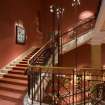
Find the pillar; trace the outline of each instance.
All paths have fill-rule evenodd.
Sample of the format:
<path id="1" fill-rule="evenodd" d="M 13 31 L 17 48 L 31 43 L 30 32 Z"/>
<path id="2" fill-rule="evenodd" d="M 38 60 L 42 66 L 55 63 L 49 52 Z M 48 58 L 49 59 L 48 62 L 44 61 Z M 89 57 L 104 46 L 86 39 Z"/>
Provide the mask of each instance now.
<path id="1" fill-rule="evenodd" d="M 91 48 L 91 66 L 97 68 L 101 68 L 102 64 L 101 60 L 102 62 L 101 57 L 101 45 L 92 45 Z"/>

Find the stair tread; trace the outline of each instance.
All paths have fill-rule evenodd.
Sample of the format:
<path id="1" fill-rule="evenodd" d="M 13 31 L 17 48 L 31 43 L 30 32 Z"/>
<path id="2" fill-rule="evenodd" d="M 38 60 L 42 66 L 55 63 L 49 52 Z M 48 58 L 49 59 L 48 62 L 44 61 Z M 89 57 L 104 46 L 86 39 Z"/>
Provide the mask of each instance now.
<path id="1" fill-rule="evenodd" d="M 24 70 L 28 69 L 26 68 L 28 67 L 16 66 L 11 69 L 13 69 Z"/>
<path id="2" fill-rule="evenodd" d="M 23 90 L 23 92 L 27 90 L 27 87 L 25 86 L 18 85 L 5 83 L 0 83 L 0 88 L 1 88 L 9 90 L 16 90 L 17 92 L 20 91 L 22 92 Z"/>
<path id="3" fill-rule="evenodd" d="M 11 101 L 2 99 L 1 97 L 0 99 L 0 104 L 3 105 L 16 105 L 16 102 Z"/>
<path id="4" fill-rule="evenodd" d="M 24 61 L 28 62 L 28 59 L 24 59 L 21 61 Z"/>
<path id="5" fill-rule="evenodd" d="M 27 64 L 29 62 L 25 61 L 20 61 L 20 64 Z"/>
<path id="6" fill-rule="evenodd" d="M 17 93 L 12 91 L 1 89 L 0 90 L 0 97 L 4 97 L 6 100 L 6 98 L 9 99 L 7 98 L 17 99 L 21 99 L 23 95 L 21 93 Z"/>
<path id="7" fill-rule="evenodd" d="M 8 83 L 15 84 L 23 85 L 27 85 L 27 81 L 26 80 L 22 80 L 10 78 L 4 77 L 5 78 L 0 78 L 0 82 L 6 83 L 4 82 Z"/>
<path id="8" fill-rule="evenodd" d="M 29 57 L 25 57 L 26 60 L 29 60 L 31 58 Z"/>
<path id="9" fill-rule="evenodd" d="M 13 78 L 18 78 L 23 79 L 27 79 L 27 76 L 26 75 L 22 75 L 9 73 L 5 75 L 4 76 L 4 77 Z"/>
<path id="10" fill-rule="evenodd" d="M 18 67 L 18 66 L 27 67 L 28 65 L 29 64 L 24 64 L 20 63 L 15 65 Z"/>
<path id="11" fill-rule="evenodd" d="M 20 74 L 24 75 L 25 71 L 21 70 L 15 70 L 15 69 L 7 72 L 15 74 Z"/>

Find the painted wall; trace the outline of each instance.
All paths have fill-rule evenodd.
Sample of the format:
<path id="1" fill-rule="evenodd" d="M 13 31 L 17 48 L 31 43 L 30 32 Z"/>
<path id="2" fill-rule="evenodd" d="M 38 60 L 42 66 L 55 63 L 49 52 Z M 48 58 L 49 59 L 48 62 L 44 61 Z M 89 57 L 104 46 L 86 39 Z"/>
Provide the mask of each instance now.
<path id="1" fill-rule="evenodd" d="M 40 0 L 4 0 L 0 1 L 0 68 L 2 67 L 9 62 L 15 58 L 20 54 L 26 50 L 30 47 L 34 45 L 37 47 L 38 47 L 41 41 L 40 35 L 36 32 L 35 19 L 37 15 L 37 12 L 40 11 Z M 21 21 L 23 24 L 26 30 L 27 40 L 25 45 L 22 45 L 16 44 L 16 40 L 15 27 L 15 23 Z"/>
<path id="2" fill-rule="evenodd" d="M 71 67 L 71 66 L 75 67 L 76 63 L 77 63 L 79 67 L 83 67 L 84 66 L 85 67 L 90 66 L 91 62 L 91 45 L 87 44 L 84 45 L 79 47 L 78 46 L 77 50 L 73 50 L 69 52 L 64 54 L 63 56 L 62 54 L 62 63 L 61 61 L 62 66 L 64 66 Z"/>
<path id="3" fill-rule="evenodd" d="M 101 50 L 102 54 L 102 64 L 105 68 L 105 44 L 102 44 L 102 52 Z"/>
<path id="4" fill-rule="evenodd" d="M 61 66 L 66 66 L 70 67 L 71 66 L 75 66 L 76 62 L 75 63 L 76 59 L 76 55 L 75 57 L 76 53 L 77 52 L 77 63 L 79 67 L 81 67 L 85 66 L 86 67 L 91 66 L 92 62 L 91 60 L 93 60 L 91 58 L 92 54 L 91 50 L 92 51 L 91 45 L 87 44 L 86 44 L 84 45 L 83 45 L 78 48 L 77 47 L 77 51 L 76 50 L 73 50 L 67 53 L 62 56 L 61 55 L 62 60 L 61 64 L 63 65 Z M 101 47 L 100 51 L 101 49 L 101 65 L 104 66 L 105 66 L 105 44 L 102 44 Z M 95 59 L 98 59 L 98 55 L 97 58 Z M 98 53 L 96 50 L 95 53 L 97 52 Z"/>

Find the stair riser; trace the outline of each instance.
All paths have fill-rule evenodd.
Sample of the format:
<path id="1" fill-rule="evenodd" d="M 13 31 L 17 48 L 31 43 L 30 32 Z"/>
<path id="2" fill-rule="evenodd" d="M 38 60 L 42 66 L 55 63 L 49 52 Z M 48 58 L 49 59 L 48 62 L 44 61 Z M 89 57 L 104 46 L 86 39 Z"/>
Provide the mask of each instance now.
<path id="1" fill-rule="evenodd" d="M 25 83 L 19 83 L 11 81 L 0 81 L 0 82 L 5 83 L 7 83 L 17 85 L 27 86 L 27 84 Z"/>
<path id="2" fill-rule="evenodd" d="M 24 64 L 22 64 L 24 65 L 20 64 L 17 64 L 16 67 L 28 67 L 27 63 L 26 65 Z"/>
<path id="3" fill-rule="evenodd" d="M 11 69 L 16 70 L 21 70 L 25 71 L 26 69 L 27 68 L 22 68 L 14 67 Z"/>
<path id="4" fill-rule="evenodd" d="M 12 76 L 4 75 L 4 77 L 17 79 L 23 80 L 27 80 L 28 79 L 24 77 L 20 77 Z"/>
<path id="5" fill-rule="evenodd" d="M 27 90 L 22 91 L 24 90 L 20 90 L 13 88 L 0 87 L 0 89 L 2 89 L 14 92 L 14 93 L 18 93 L 25 94 Z"/>
<path id="6" fill-rule="evenodd" d="M 24 72 L 20 72 L 16 71 L 15 72 L 11 71 L 7 71 L 10 73 L 15 74 L 25 75 L 25 70 Z"/>
<path id="7" fill-rule="evenodd" d="M 21 101 L 21 99 L 17 99 L 5 96 L 1 95 L 0 96 L 2 99 L 14 102 L 19 103 L 17 102 Z"/>
<path id="8" fill-rule="evenodd" d="M 23 61 L 21 61 L 20 64 L 27 64 L 27 62 Z"/>
<path id="9" fill-rule="evenodd" d="M 26 59 L 21 60 L 23 61 L 27 61 L 28 63 L 28 60 Z"/>

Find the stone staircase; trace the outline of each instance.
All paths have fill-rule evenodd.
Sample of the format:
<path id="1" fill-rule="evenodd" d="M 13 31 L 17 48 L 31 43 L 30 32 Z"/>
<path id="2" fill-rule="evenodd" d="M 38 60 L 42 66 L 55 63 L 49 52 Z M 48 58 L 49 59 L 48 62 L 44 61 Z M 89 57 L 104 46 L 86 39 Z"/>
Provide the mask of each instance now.
<path id="1" fill-rule="evenodd" d="M 26 69 L 27 71 L 28 64 L 27 64 L 29 59 L 31 59 L 29 58 L 33 56 L 33 54 L 34 54 L 39 50 L 37 49 L 34 50 L 26 57 L 17 63 L 12 64 L 8 67 L 7 68 L 7 73 L 3 73 L 5 74 L 0 78 L 0 105 L 23 105 L 23 99 L 27 91 L 27 86 L 28 82 L 27 79 L 27 75 L 25 75 Z M 37 63 L 43 64 L 43 58 L 44 57 L 40 58 L 40 62 Z"/>

